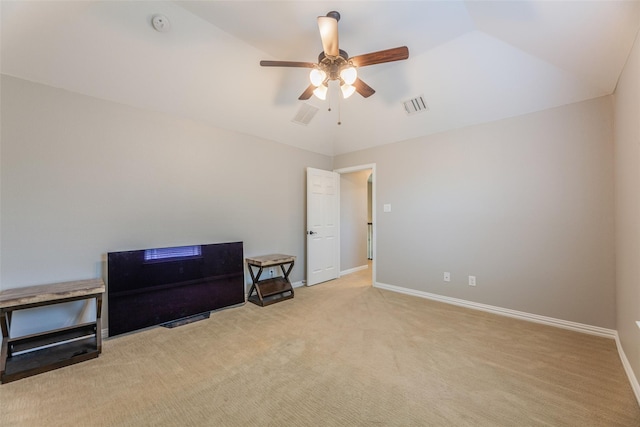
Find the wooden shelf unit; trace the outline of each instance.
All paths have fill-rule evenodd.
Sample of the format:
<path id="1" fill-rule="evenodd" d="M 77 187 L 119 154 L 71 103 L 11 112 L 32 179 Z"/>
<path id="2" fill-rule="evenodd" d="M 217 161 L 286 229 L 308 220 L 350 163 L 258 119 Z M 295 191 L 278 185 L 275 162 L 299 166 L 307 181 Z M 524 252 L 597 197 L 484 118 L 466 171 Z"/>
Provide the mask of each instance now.
<path id="1" fill-rule="evenodd" d="M 101 279 L 86 280 L 10 289 L 0 292 L 0 326 L 2 330 L 2 344 L 0 356 L 0 383 L 5 383 L 98 357 L 101 352 L 102 343 L 101 334 L 101 309 L 105 285 Z M 12 338 L 10 334 L 12 315 L 14 311 L 86 299 L 96 299 L 96 320 L 85 323 Z"/>
<path id="2" fill-rule="evenodd" d="M 277 254 L 269 255 L 247 258 L 246 259 L 247 264 L 253 283 L 248 295 L 248 301 L 261 306 L 266 306 L 278 302 L 293 298 L 295 293 L 288 277 L 294 265 L 296 256 Z M 260 280 L 265 267 L 280 267 L 283 276 Z M 257 274 L 254 274 L 253 268 L 258 268 Z"/>

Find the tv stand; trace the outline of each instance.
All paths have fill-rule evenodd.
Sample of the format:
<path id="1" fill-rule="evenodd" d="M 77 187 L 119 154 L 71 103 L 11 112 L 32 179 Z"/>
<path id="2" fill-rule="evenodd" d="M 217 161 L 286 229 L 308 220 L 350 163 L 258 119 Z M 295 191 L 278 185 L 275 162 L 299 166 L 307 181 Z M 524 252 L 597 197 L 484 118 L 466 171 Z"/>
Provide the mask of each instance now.
<path id="1" fill-rule="evenodd" d="M 0 325 L 2 332 L 2 344 L 0 356 L 0 383 L 6 383 L 97 357 L 101 352 L 102 343 L 101 332 L 101 315 L 102 297 L 106 287 L 101 279 L 86 280 L 10 289 L 0 292 Z M 14 311 L 73 301 L 95 299 L 96 303 L 96 320 L 81 324 L 18 337 L 10 337 L 11 318 Z"/>
<path id="2" fill-rule="evenodd" d="M 246 258 L 247 266 L 253 282 L 248 295 L 248 300 L 257 305 L 264 306 L 289 299 L 294 298 L 294 291 L 288 277 L 294 265 L 296 257 L 294 256 L 279 254 L 273 254 L 269 255 L 261 256 L 250 258 Z M 277 267 L 279 266 L 282 272 L 283 276 L 260 280 L 265 267 Z M 253 268 L 258 268 L 257 276 L 254 273 Z M 257 293 L 253 296 L 254 291 Z M 286 264 L 289 267 L 285 268 Z"/>

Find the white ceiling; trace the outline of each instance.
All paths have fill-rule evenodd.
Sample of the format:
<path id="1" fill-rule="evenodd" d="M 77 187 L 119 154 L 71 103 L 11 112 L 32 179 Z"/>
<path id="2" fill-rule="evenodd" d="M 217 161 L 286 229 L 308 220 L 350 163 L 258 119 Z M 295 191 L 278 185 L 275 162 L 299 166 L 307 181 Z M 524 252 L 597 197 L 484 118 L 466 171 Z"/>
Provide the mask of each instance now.
<path id="1" fill-rule="evenodd" d="M 640 26 L 640 1 L 305 1 L 71 1 L 1 1 L 1 72 L 10 75 L 129 105 L 208 122 L 214 126 L 253 135 L 328 155 L 335 155 L 433 133 L 537 111 L 612 93 Z M 377 91 L 367 100 L 356 94 L 341 101 L 334 87 L 327 102 L 313 98 L 305 103 L 321 108 L 307 127 L 291 122 L 303 103 L 296 99 L 308 85 L 308 68 L 260 68 L 260 59 L 315 61 L 322 48 L 315 18 L 335 9 L 343 15 L 339 23 L 340 46 L 352 56 L 404 45 L 409 46 L 409 60 L 360 68 L 359 76 Z M 423 94 L 430 111 L 407 116 L 401 102 Z M 158 13 L 168 16 L 172 30 L 163 34 L 152 29 L 151 17 Z"/>

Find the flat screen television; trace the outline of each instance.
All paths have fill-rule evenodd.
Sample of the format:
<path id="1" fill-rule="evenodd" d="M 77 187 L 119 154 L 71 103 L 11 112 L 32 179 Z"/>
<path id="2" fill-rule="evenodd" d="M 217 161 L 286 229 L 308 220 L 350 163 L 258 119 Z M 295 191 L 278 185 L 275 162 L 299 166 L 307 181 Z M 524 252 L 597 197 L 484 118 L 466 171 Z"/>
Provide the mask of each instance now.
<path id="1" fill-rule="evenodd" d="M 109 337 L 156 325 L 162 324 L 245 302 L 243 242 L 234 242 L 162 248 L 154 248 L 128 251 L 112 252 L 107 254 L 108 271 L 107 286 Z"/>

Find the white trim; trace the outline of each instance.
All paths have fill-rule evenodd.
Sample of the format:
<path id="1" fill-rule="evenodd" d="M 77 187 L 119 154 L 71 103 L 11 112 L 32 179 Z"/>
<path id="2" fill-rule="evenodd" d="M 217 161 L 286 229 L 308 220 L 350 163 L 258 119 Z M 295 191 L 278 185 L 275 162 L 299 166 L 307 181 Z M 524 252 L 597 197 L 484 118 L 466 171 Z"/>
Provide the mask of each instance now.
<path id="1" fill-rule="evenodd" d="M 429 293 L 377 282 L 375 282 L 374 287 L 400 293 L 473 309 L 479 310 L 501 315 L 561 328 L 599 336 L 614 339 L 624 369 L 639 405 L 640 405 L 640 385 L 622 347 L 617 331 L 543 316 L 468 301 Z M 297 288 L 304 285 L 304 280 L 291 283 L 293 287 Z M 103 340 L 108 338 L 108 327 L 101 331 Z M 353 272 L 368 268 L 368 266 L 363 266 L 355 269 L 347 270 Z M 342 272 L 342 275 L 350 273 Z"/>
<path id="2" fill-rule="evenodd" d="M 377 216 L 376 212 L 377 200 L 377 180 L 376 163 L 369 163 L 371 164 L 366 164 L 336 169 L 332 171 L 342 174 L 356 172 L 364 170 L 371 170 L 372 174 L 372 225 L 372 250 L 373 254 L 372 271 L 372 283 L 376 283 L 377 275 Z"/>
<path id="3" fill-rule="evenodd" d="M 374 169 L 376 165 L 375 163 L 371 163 L 371 164 L 358 165 L 356 166 L 334 169 L 334 172 L 336 172 L 340 174 L 344 174 L 349 173 L 361 171 L 363 170 Z"/>
<path id="4" fill-rule="evenodd" d="M 365 270 L 369 268 L 368 265 L 363 265 L 361 266 L 345 270 L 340 272 L 340 276 L 344 276 L 350 274 L 360 271 Z"/>
<path id="5" fill-rule="evenodd" d="M 636 376 L 625 354 L 617 331 L 615 330 L 584 324 L 513 310 L 469 301 L 425 292 L 377 282 L 375 282 L 374 287 L 418 297 L 437 301 L 467 308 L 479 310 L 495 314 L 524 320 L 579 332 L 602 337 L 614 339 L 622 364 L 638 403 L 640 406 L 640 385 Z"/>
<path id="6" fill-rule="evenodd" d="M 593 335 L 614 339 L 618 333 L 614 330 L 545 316 L 543 316 L 479 303 L 425 292 L 376 282 L 374 287 L 441 302 L 510 317 L 576 331 Z"/>
<path id="7" fill-rule="evenodd" d="M 622 347 L 617 331 L 615 331 L 615 340 L 619 356 L 632 388 L 639 406 L 640 404 L 640 385 Z"/>

